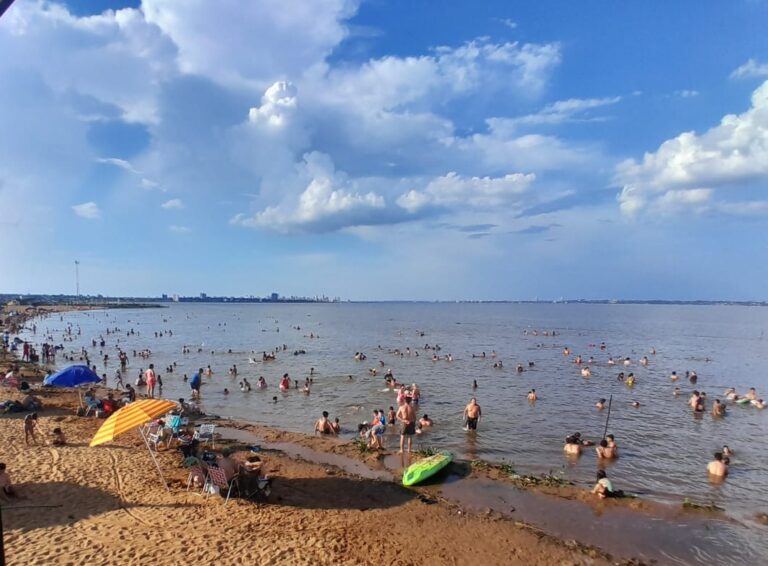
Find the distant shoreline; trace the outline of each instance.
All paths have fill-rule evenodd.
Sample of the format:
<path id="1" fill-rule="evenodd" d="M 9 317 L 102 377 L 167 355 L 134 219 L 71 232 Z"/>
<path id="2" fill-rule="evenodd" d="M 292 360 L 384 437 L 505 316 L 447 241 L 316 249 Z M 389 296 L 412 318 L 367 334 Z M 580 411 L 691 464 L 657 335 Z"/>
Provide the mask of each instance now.
<path id="1" fill-rule="evenodd" d="M 655 305 L 678 306 L 751 306 L 768 307 L 768 301 L 688 300 L 649 300 L 565 299 L 548 301 L 542 300 L 367 300 L 317 300 L 294 298 L 287 298 L 275 300 L 239 297 L 209 297 L 204 300 L 197 298 L 181 298 L 177 301 L 153 297 L 140 298 L 136 297 L 125 298 L 121 297 L 85 297 L 53 296 L 0 294 L 0 305 L 27 307 L 53 306 L 57 307 L 127 309 L 140 308 L 166 308 L 171 304 L 325 304 L 333 305 L 342 304 L 512 304 L 539 305 Z"/>

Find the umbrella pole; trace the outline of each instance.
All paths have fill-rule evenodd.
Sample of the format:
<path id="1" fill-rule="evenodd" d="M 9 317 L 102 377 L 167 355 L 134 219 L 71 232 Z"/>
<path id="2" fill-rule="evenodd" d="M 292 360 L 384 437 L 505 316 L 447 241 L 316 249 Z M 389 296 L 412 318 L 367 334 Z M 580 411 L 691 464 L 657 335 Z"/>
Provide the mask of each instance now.
<path id="1" fill-rule="evenodd" d="M 167 491 L 170 491 L 169 487 L 163 475 L 162 471 L 158 462 L 153 452 L 146 436 L 141 428 L 139 428 L 139 433 L 143 440 L 154 463 L 162 480 Z"/>

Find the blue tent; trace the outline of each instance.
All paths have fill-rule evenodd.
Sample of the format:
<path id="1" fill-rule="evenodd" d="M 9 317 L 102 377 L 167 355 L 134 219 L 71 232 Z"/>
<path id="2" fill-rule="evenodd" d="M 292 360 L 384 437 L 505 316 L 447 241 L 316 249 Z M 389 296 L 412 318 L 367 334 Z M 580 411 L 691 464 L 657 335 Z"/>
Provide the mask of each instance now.
<path id="1" fill-rule="evenodd" d="M 43 386 L 64 387 L 75 387 L 82 384 L 91 383 L 97 383 L 101 382 L 101 378 L 86 365 L 75 365 L 66 368 L 45 378 L 43 382 Z"/>

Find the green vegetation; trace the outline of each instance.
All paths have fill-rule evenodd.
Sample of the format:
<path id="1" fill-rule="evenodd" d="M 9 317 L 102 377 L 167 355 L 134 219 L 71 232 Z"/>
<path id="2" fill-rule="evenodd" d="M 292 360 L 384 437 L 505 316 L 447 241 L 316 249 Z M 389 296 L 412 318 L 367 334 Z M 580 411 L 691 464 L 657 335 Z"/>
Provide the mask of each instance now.
<path id="1" fill-rule="evenodd" d="M 532 475 L 511 474 L 511 477 L 515 482 L 524 487 L 534 486 L 555 487 L 563 487 L 573 485 L 573 482 L 565 479 L 562 471 L 557 474 L 553 474 L 551 470 L 548 474 Z"/>
<path id="2" fill-rule="evenodd" d="M 431 446 L 419 446 L 415 452 L 416 454 L 423 457 L 430 457 L 435 455 L 439 453 L 439 450 Z"/>
<path id="3" fill-rule="evenodd" d="M 698 510 L 714 512 L 723 512 L 724 508 L 718 506 L 711 502 L 708 505 L 694 502 L 687 498 L 685 498 L 681 506 L 685 509 Z"/>

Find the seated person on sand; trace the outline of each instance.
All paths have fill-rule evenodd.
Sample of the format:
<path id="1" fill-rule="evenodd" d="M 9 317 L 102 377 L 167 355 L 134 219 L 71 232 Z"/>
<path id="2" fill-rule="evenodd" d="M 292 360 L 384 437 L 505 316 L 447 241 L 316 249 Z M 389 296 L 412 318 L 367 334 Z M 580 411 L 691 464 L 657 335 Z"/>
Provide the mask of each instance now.
<path id="1" fill-rule="evenodd" d="M 30 411 L 38 411 L 42 409 L 43 405 L 41 401 L 36 397 L 30 394 L 28 394 L 22 399 L 21 404 L 25 410 Z"/>
<path id="2" fill-rule="evenodd" d="M 607 477 L 605 470 L 598 470 L 596 476 L 597 481 L 592 491 L 593 494 L 597 494 L 600 499 L 615 497 L 621 497 L 625 494 L 620 490 L 614 490 L 611 482 Z"/>
<path id="3" fill-rule="evenodd" d="M 96 396 L 95 392 L 91 389 L 85 393 L 83 398 L 87 408 L 96 410 L 101 408 L 101 403 Z"/>
<path id="4" fill-rule="evenodd" d="M 216 462 L 219 468 L 223 471 L 228 482 L 239 472 L 239 464 L 231 458 L 231 452 L 225 449 L 222 453 L 220 458 Z"/>
<path id="5" fill-rule="evenodd" d="M 12 486 L 10 475 L 6 472 L 6 463 L 0 463 L 0 496 L 6 498 L 15 497 L 16 493 Z"/>
<path id="6" fill-rule="evenodd" d="M 323 411 L 321 418 L 316 421 L 314 429 L 315 434 L 328 434 L 335 435 L 336 433 L 331 423 L 328 419 L 328 415 L 329 415 L 327 411 Z"/>
<path id="7" fill-rule="evenodd" d="M 106 417 L 110 416 L 117 408 L 117 402 L 115 401 L 113 393 L 109 392 L 106 399 L 101 400 L 101 407 L 103 412 Z"/>
<path id="8" fill-rule="evenodd" d="M 597 459 L 615 459 L 618 455 L 615 446 L 609 446 L 607 439 L 602 439 L 596 449 Z"/>
<path id="9" fill-rule="evenodd" d="M 707 470 L 710 476 L 722 478 L 728 474 L 728 466 L 724 461 L 723 452 L 714 452 L 714 460 L 708 463 Z"/>
<path id="10" fill-rule="evenodd" d="M 62 446 L 66 445 L 66 440 L 63 432 L 60 427 L 56 427 L 52 432 L 52 436 L 51 445 L 54 446 Z"/>

